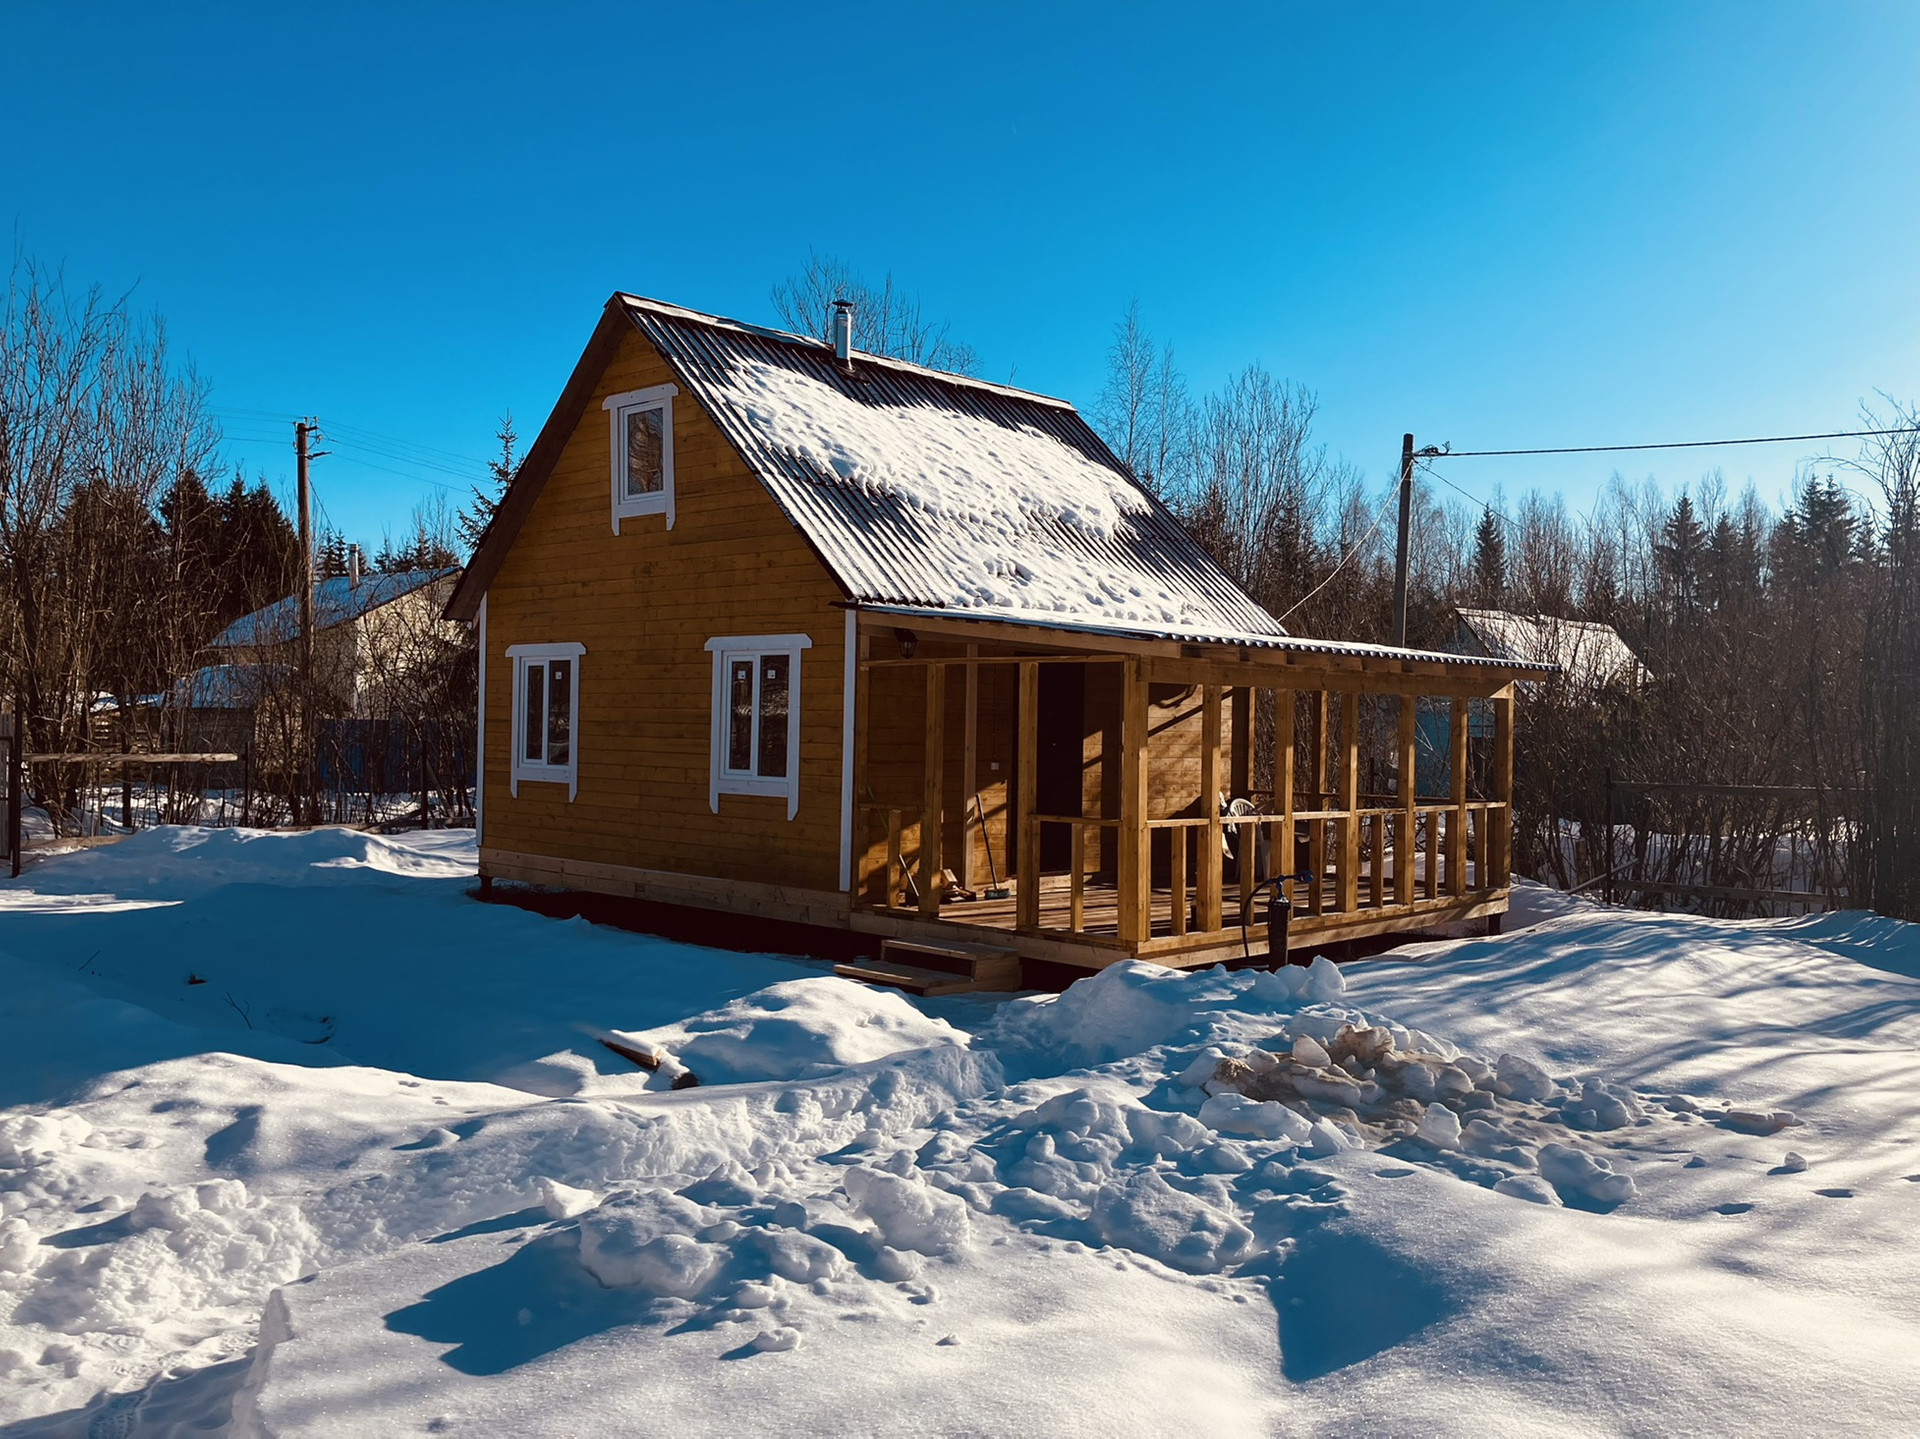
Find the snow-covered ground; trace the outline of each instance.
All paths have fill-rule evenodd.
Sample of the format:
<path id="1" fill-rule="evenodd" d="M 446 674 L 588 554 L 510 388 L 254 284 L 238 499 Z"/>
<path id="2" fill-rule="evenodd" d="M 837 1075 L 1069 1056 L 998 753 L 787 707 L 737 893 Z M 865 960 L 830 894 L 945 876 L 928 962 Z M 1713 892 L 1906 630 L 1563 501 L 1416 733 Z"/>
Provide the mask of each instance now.
<path id="1" fill-rule="evenodd" d="M 834 979 L 826 966 L 670 942 L 473 902 L 471 836 L 152 830 L 110 847 L 44 859 L 0 894 L 0 1350 L 0 1435 L 674 1434 L 1675 1433 L 1911 1432 L 1920 1408 L 1920 929 L 1858 915 L 1743 923 L 1623 913 L 1527 890 L 1509 935 L 1411 949 L 1343 969 L 1184 974 L 1122 964 L 1057 996 L 910 1002 Z M 593 1041 L 601 1033 L 668 1061 L 647 1075 Z"/>

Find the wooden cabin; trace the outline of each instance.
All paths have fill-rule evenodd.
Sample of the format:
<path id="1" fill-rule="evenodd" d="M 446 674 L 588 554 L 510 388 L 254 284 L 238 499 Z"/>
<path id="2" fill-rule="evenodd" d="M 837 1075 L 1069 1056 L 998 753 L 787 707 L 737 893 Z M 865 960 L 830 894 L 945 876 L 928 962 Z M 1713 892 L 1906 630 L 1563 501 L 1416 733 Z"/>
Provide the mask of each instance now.
<path id="1" fill-rule="evenodd" d="M 863 933 L 900 958 L 1006 978 L 1016 957 L 1092 968 L 1133 956 L 1180 967 L 1501 913 L 1507 908 L 1514 681 L 1541 665 L 1293 637 L 1233 583 L 1064 401 L 859 352 L 844 328 L 832 344 L 615 294 L 446 608 L 480 636 L 480 874 Z M 1446 793 L 1419 793 L 1413 719 L 1422 698 L 1447 704 L 1454 760 Z M 1495 730 L 1482 763 L 1469 764 L 1466 700 L 1490 701 Z"/>

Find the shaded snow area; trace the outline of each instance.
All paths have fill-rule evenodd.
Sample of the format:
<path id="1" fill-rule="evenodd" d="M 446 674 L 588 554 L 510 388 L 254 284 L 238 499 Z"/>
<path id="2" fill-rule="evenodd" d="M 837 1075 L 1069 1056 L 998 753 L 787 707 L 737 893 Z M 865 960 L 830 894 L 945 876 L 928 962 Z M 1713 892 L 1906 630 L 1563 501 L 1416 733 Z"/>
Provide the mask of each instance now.
<path id="1" fill-rule="evenodd" d="M 699 948 L 473 902 L 471 838 L 170 831 L 43 862 L 0 896 L 0 1435 L 777 1434 L 1766 1433 L 1907 1431 L 1920 1375 L 1920 930 L 1863 916 L 1743 923 L 1625 914 L 1525 891 L 1517 933 L 1413 948 L 1353 966 L 1187 974 L 1122 963 L 1057 995 L 908 1002 L 799 962 Z M 594 1034 L 660 1059 L 650 1074 L 610 1054 Z"/>

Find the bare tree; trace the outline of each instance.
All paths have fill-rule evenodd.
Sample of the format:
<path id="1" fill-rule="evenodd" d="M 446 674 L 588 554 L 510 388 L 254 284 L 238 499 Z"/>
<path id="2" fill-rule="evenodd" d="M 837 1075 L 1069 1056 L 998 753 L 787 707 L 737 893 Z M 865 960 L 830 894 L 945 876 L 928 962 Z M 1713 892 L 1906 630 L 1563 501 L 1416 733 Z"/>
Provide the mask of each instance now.
<path id="1" fill-rule="evenodd" d="M 774 285 L 771 298 L 776 314 L 787 329 L 823 340 L 829 339 L 833 302 L 840 298 L 854 302 L 856 317 L 855 346 L 862 350 L 960 374 L 976 374 L 978 359 L 972 347 L 952 336 L 949 322 L 928 320 L 918 298 L 898 287 L 890 270 L 877 286 L 859 275 L 847 261 L 810 251 L 806 264 L 798 273 Z"/>
<path id="2" fill-rule="evenodd" d="M 76 296 L 58 273 L 17 255 L 10 272 L 0 327 L 0 594 L 4 594 L 4 680 L 16 698 L 30 749 L 83 745 L 99 691 L 120 693 L 163 676 L 192 625 L 176 626 L 168 639 L 140 582 L 154 583 L 155 506 L 176 481 L 207 469 L 220 436 L 206 406 L 206 388 L 192 370 L 171 360 L 162 323 L 132 319 L 124 301 L 108 301 L 97 287 Z"/>

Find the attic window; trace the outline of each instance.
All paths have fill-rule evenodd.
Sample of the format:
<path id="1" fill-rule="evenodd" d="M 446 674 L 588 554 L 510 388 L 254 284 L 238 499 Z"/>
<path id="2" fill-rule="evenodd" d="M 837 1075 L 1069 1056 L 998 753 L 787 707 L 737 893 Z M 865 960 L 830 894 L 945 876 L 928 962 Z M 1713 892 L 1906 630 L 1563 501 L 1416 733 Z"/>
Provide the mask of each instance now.
<path id="1" fill-rule="evenodd" d="M 725 637 L 710 640 L 705 647 L 714 655 L 710 804 L 717 813 L 720 793 L 785 796 L 789 820 L 797 813 L 798 791 L 801 653 L 812 645 L 805 634 Z"/>
<path id="2" fill-rule="evenodd" d="M 602 403 L 610 418 L 612 532 L 619 535 L 623 519 L 652 514 L 665 514 L 669 530 L 674 522 L 674 475 L 672 401 L 678 386 L 669 384 L 611 395 Z"/>

